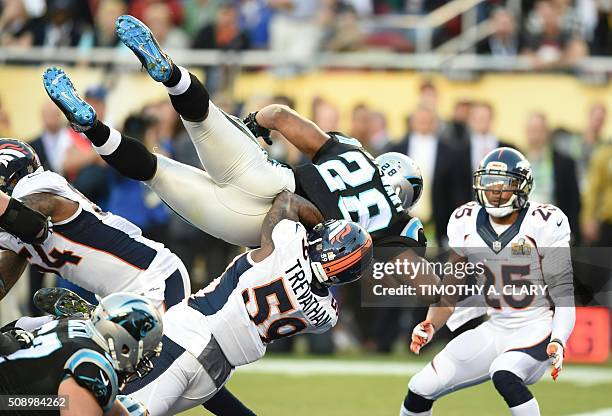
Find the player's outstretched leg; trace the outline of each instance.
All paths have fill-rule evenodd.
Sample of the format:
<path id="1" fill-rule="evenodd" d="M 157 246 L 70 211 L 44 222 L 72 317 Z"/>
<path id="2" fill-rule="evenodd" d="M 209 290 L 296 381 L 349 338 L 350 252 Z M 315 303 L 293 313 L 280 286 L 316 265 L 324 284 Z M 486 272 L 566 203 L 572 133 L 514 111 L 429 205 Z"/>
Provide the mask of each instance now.
<path id="1" fill-rule="evenodd" d="M 138 140 L 121 135 L 117 130 L 110 128 L 96 118 L 96 114 L 93 108 L 79 96 L 67 74 L 61 69 L 54 67 L 49 67 L 43 74 L 43 84 L 48 95 L 64 114 L 74 129 L 85 134 L 92 143 L 96 152 L 110 165 L 119 171 L 123 175 L 136 180 L 145 181 L 154 177 L 157 163 L 156 157 Z"/>
<path id="2" fill-rule="evenodd" d="M 275 195 L 286 189 L 294 191 L 295 183 L 292 171 L 270 162 L 266 152 L 262 149 L 257 140 L 242 121 L 225 113 L 210 101 L 209 94 L 201 82 L 184 68 L 176 66 L 161 48 L 146 25 L 134 17 L 125 15 L 118 18 L 116 24 L 117 35 L 124 44 L 133 51 L 153 79 L 165 85 L 174 108 L 180 115 L 187 131 L 196 149 L 203 167 L 215 183 L 222 187 L 229 184 L 249 198 L 255 200 L 254 204 L 258 207 L 265 200 L 268 208 Z M 230 200 L 226 202 L 229 209 L 247 215 L 251 213 L 250 205 Z"/>
<path id="3" fill-rule="evenodd" d="M 536 416 L 540 415 L 539 406 L 537 401 L 526 386 L 522 379 L 511 371 L 503 370 L 493 372 L 491 379 L 495 387 L 506 402 L 513 416 Z"/>
<path id="4" fill-rule="evenodd" d="M 135 54 L 154 81 L 163 83 L 166 87 L 175 110 L 181 115 L 184 120 L 195 122 L 203 121 L 208 116 L 209 100 L 209 94 L 201 82 L 184 68 L 176 66 L 169 57 L 161 48 L 159 44 L 148 27 L 135 17 L 128 15 L 121 15 L 116 22 L 116 33 L 120 40 Z"/>

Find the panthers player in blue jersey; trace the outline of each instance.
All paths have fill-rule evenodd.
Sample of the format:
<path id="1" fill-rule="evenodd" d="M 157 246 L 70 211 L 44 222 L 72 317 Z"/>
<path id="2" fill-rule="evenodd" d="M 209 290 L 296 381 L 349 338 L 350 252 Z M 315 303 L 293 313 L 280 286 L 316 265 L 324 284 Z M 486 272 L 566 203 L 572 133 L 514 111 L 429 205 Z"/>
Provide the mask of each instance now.
<path id="1" fill-rule="evenodd" d="M 132 400 L 118 396 L 118 392 L 124 384 L 146 375 L 152 369 L 150 359 L 160 353 L 163 327 L 161 314 L 152 302 L 141 296 L 125 293 L 117 293 L 103 298 L 94 311 L 90 320 L 71 318 L 53 320 L 32 333 L 32 343 L 0 356 L 0 394 L 13 396 L 36 395 L 66 396 L 65 406 L 61 410 L 62 415 L 127 415 L 145 414 L 142 406 Z M 11 414 L 19 415 L 50 414 L 46 411 L 37 412 L 29 408 L 15 409 Z"/>
<path id="2" fill-rule="evenodd" d="M 64 113 L 73 127 L 87 136 L 103 159 L 125 176 L 146 182 L 172 209 L 193 225 L 212 235 L 234 244 L 253 247 L 258 245 L 262 222 L 271 205 L 274 196 L 285 190 L 297 193 L 314 203 L 327 219 L 343 219 L 357 222 L 370 232 L 376 247 L 413 248 L 418 250 L 404 250 L 399 256 L 408 261 L 420 261 L 417 251 L 424 251 L 425 241 L 422 225 L 418 219 L 410 216 L 407 212 L 417 199 L 422 185 L 403 168 L 411 164 L 407 156 L 398 154 L 386 155 L 388 169 L 383 169 L 361 146 L 357 140 L 338 133 L 325 133 L 313 123 L 286 107 L 275 106 L 264 109 L 243 121 L 224 112 L 211 102 L 207 91 L 199 80 L 185 69 L 174 64 L 160 47 L 148 27 L 132 16 L 121 16 L 117 21 L 117 34 L 121 41 L 132 50 L 154 80 L 164 85 L 196 148 L 203 170 L 184 165 L 164 156 L 150 153 L 139 141 L 122 135 L 97 119 L 94 109 L 79 97 L 67 75 L 59 68 L 48 68 L 43 77 L 43 84 L 48 94 Z M 269 128 L 278 130 L 314 162 L 293 168 L 269 159 L 255 136 Z M 437 284 L 439 280 L 436 275 L 424 273 L 411 280 L 411 284 Z"/>

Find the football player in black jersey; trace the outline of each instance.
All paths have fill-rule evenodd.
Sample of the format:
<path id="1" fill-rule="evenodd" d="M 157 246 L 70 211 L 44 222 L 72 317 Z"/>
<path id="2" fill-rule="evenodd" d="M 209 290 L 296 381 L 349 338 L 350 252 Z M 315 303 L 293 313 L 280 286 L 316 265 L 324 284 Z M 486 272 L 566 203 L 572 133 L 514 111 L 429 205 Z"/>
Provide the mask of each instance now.
<path id="1" fill-rule="evenodd" d="M 40 414 L 83 415 L 127 415 L 131 414 L 116 395 L 122 385 L 146 374 L 151 370 L 150 359 L 161 351 L 162 328 L 161 315 L 155 306 L 145 298 L 134 294 L 116 293 L 102 299 L 89 320 L 68 318 L 51 321 L 34 331 L 31 345 L 0 356 L 0 394 L 16 396 L 33 395 L 65 395 L 67 408 L 62 408 L 60 412 L 47 410 L 35 411 L 31 408 L 16 409 L 12 414 L 36 415 Z M 139 406 L 128 400 L 122 401 L 131 408 Z"/>
<path id="2" fill-rule="evenodd" d="M 160 47 L 148 27 L 132 16 L 120 16 L 117 21 L 117 34 L 121 41 L 132 50 L 154 80 L 163 83 L 194 144 L 204 170 L 194 168 L 150 152 L 137 140 L 122 135 L 97 119 L 94 109 L 79 97 L 67 75 L 56 68 L 49 68 L 42 79 L 47 93 L 64 113 L 73 127 L 87 136 L 103 159 L 125 176 L 146 182 L 173 210 L 193 225 L 212 235 L 234 244 L 248 246 L 258 246 L 262 222 L 276 195 L 286 190 L 298 193 L 314 203 L 326 219 L 345 219 L 357 222 L 372 234 L 375 247 L 394 247 L 394 255 L 387 258 L 416 262 L 422 260 L 417 252 L 405 248 L 424 248 L 425 241 L 420 221 L 409 216 L 407 210 L 415 200 L 416 193 L 402 199 L 395 190 L 402 181 L 407 185 L 402 188 L 413 190 L 412 179 L 399 174 L 392 175 L 394 168 L 391 163 L 384 171 L 356 140 L 337 133 L 325 133 L 315 124 L 287 107 L 270 106 L 249 117 L 246 123 L 225 113 L 210 101 L 208 92 L 199 80 L 185 69 L 174 64 Z M 276 129 L 314 162 L 294 169 L 270 159 L 257 140 L 257 136 L 266 136 L 267 129 Z M 440 278 L 425 271 L 407 282 L 414 285 L 437 285 Z M 406 156 L 396 154 L 386 156 L 388 160 Z"/>

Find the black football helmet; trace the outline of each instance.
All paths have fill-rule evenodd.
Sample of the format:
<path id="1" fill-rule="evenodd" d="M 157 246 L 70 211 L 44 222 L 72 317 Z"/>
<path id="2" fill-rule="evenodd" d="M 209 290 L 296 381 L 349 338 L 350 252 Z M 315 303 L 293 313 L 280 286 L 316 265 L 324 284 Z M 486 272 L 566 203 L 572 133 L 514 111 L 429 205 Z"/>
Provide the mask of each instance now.
<path id="1" fill-rule="evenodd" d="M 42 166 L 35 151 L 27 144 L 19 140 L 7 138 L 0 138 L 0 190 L 4 192 L 10 196 L 12 193 L 17 182 L 25 176 L 32 173 Z"/>
<path id="2" fill-rule="evenodd" d="M 324 286 L 344 284 L 358 280 L 364 272 L 368 270 L 373 260 L 372 239 L 368 232 L 357 223 L 344 220 L 329 220 L 314 227 L 312 231 L 308 233 L 308 252 L 313 272 L 318 282 Z"/>
<path id="3" fill-rule="evenodd" d="M 515 210 L 519 210 L 525 207 L 528 201 L 529 195 L 533 187 L 533 178 L 531 164 L 519 151 L 506 147 L 502 147 L 493 150 L 484 157 L 473 176 L 473 190 L 476 201 L 491 215 L 497 217 L 503 217 Z M 504 200 L 501 194 L 511 192 L 512 196 Z M 487 191 L 494 191 L 491 201 L 486 195 Z"/>

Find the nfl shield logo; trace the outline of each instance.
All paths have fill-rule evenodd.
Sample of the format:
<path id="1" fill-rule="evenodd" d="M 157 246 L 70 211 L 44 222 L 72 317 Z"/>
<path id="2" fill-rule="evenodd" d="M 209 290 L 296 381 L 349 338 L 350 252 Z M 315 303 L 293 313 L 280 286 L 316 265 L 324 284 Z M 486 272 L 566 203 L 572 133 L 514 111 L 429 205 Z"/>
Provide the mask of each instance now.
<path id="1" fill-rule="evenodd" d="M 501 242 L 499 241 L 494 241 L 492 247 L 493 245 L 493 250 L 497 252 L 501 250 Z"/>

